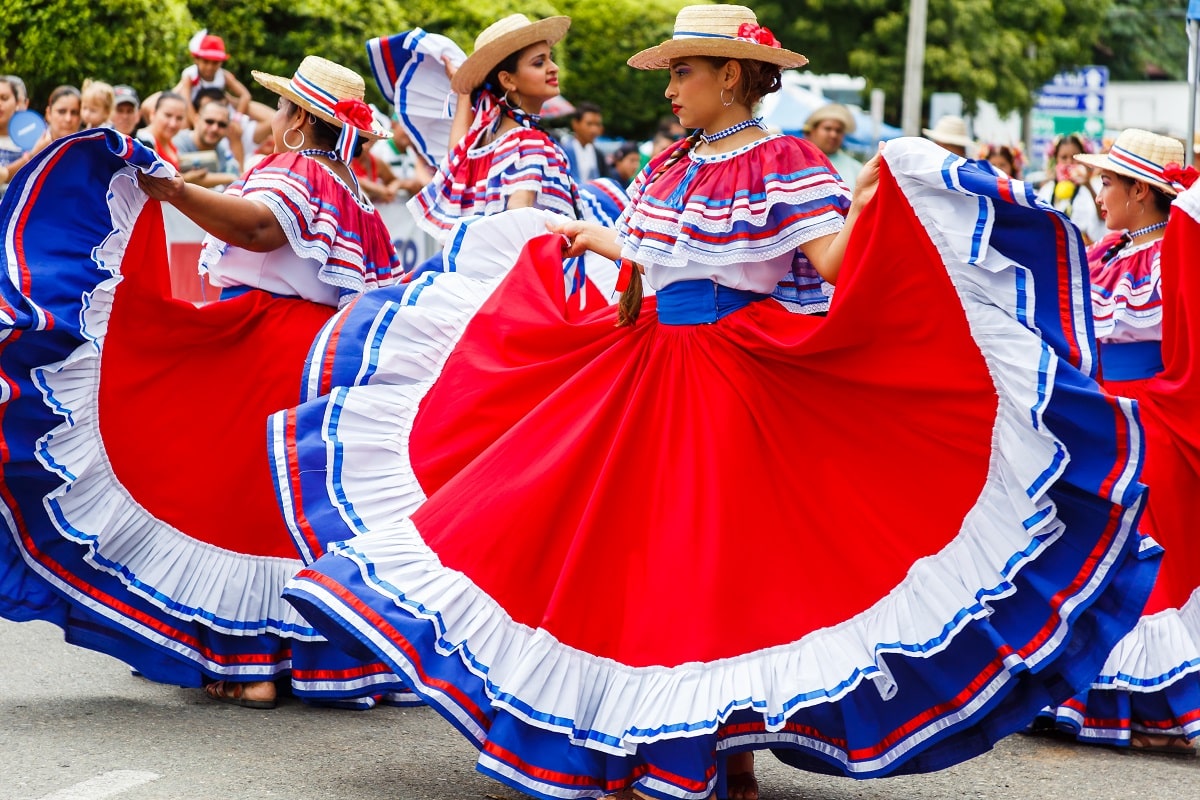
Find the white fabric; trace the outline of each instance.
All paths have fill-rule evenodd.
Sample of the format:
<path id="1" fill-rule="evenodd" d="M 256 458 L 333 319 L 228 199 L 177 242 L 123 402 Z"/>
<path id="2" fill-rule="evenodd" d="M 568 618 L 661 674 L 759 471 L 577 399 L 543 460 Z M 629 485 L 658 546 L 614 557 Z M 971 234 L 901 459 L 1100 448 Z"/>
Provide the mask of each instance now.
<path id="1" fill-rule="evenodd" d="M 318 278 L 322 263 L 316 259 L 299 257 L 290 247 L 283 247 L 267 252 L 255 252 L 228 245 L 220 257 L 207 268 L 209 279 L 214 285 L 222 287 L 251 286 L 277 294 L 298 297 L 328 306 L 338 307 L 338 288 L 323 282 Z"/>
<path id="2" fill-rule="evenodd" d="M 1038 199 L 1065 213 L 1069 210 L 1069 218 L 1085 235 L 1091 243 L 1097 242 L 1108 233 L 1107 225 L 1097 212 L 1095 199 L 1100 189 L 1093 183 L 1087 188 L 1080 188 L 1073 201 L 1056 201 L 1054 197 L 1056 181 L 1052 179 L 1040 186 L 1037 195 Z"/>
<path id="3" fill-rule="evenodd" d="M 719 265 L 690 261 L 681 266 L 645 265 L 645 279 L 656 291 L 675 282 L 693 280 L 710 280 L 733 289 L 748 290 L 763 294 L 772 294 L 781 280 L 789 274 L 795 251 L 788 251 L 760 261 L 748 262 L 732 260 L 728 263 Z"/>
<path id="4" fill-rule="evenodd" d="M 945 192 L 944 151 L 923 139 L 890 144 L 884 155 L 943 259 L 960 298 L 986 297 L 990 301 L 964 303 L 968 322 L 1000 395 L 988 479 L 956 538 L 936 554 L 918 561 L 895 590 L 858 616 L 789 644 L 702 665 L 630 668 L 564 645 L 545 631 L 520 625 L 461 573 L 444 567 L 407 516 L 373 519 L 368 532 L 330 548 L 330 553 L 351 559 L 374 591 L 435 628 L 447 653 L 457 651 L 469 669 L 486 675 L 493 703 L 530 724 L 574 738 L 579 724 L 597 735 L 582 744 L 623 756 L 644 742 L 677 736 L 677 725 L 701 735 L 712 732 L 733 710 L 752 706 L 762 712 L 775 739 L 789 716 L 784 704 L 806 695 L 813 704 L 830 702 L 870 679 L 885 699 L 897 689 L 882 657 L 892 651 L 938 653 L 961 631 L 989 616 L 988 599 L 1011 593 L 1016 575 L 1059 537 L 1064 525 L 1046 491 L 1067 466 L 1058 462 L 1061 445 L 1040 418 L 1045 399 L 1029 375 L 1046 372 L 1044 385 L 1053 386 L 1054 358 L 1043 368 L 1047 345 L 1032 331 L 1022 336 L 1013 319 L 1032 319 L 1036 297 L 1017 290 L 1011 261 L 971 235 L 979 219 L 979 198 Z M 1131 535 L 1140 501 L 1122 513 L 1111 547 L 1091 580 L 1060 607 L 1060 623 L 1038 648 L 1020 657 L 1014 653 L 969 704 L 872 761 L 845 765 L 848 770 L 878 770 L 923 744 L 940 729 L 976 713 L 1022 671 L 1037 668 L 1059 652 L 1069 619 L 1098 592 Z M 350 609 L 338 615 L 395 664 L 409 664 L 409 656 Z M 406 392 L 412 411 L 441 371 L 445 356 L 423 361 L 419 384 L 369 389 Z M 336 610 L 345 605 L 319 584 L 293 581 L 288 588 Z M 379 429 L 373 409 L 357 402 L 358 388 L 348 391 L 341 414 L 354 405 L 360 409 L 363 441 Z M 1136 465 L 1130 464 L 1114 483 L 1113 497 L 1123 496 L 1133 482 Z M 478 222 L 479 230 L 503 234 L 507 219 L 492 216 Z M 459 717 L 464 729 L 481 741 L 486 735 L 475 720 Z M 1118 407 L 1136 433 L 1132 403 L 1118 400 Z M 404 357 L 412 364 L 425 344 L 409 341 Z M 1083 274 L 1064 290 L 1085 298 Z M 398 483 L 416 483 L 410 466 L 393 478 Z M 1078 325 L 1078 348 L 1088 350 L 1085 325 Z M 341 421 L 331 442 L 344 444 Z M 388 435 L 396 443 L 408 431 Z M 442 704 L 455 714 L 455 702 Z"/>

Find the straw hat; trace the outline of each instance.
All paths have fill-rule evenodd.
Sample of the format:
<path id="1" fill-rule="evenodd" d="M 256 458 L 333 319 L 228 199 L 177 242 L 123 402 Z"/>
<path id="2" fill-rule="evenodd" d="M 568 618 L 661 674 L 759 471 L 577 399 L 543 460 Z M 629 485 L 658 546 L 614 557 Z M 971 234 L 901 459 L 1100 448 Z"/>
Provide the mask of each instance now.
<path id="1" fill-rule="evenodd" d="M 800 67 L 808 63 L 808 59 L 803 55 L 784 49 L 769 30 L 759 26 L 755 13 L 747 7 L 735 5 L 700 5 L 683 7 L 677 14 L 672 39 L 638 53 L 628 59 L 629 66 L 643 70 L 668 68 L 671 59 L 692 56 L 708 56 L 761 61 L 776 65 L 784 69 Z"/>
<path id="2" fill-rule="evenodd" d="M 508 56 L 538 42 L 545 42 L 552 46 L 562 39 L 571 23 L 570 18 L 565 16 L 551 17 L 534 22 L 524 15 L 518 13 L 502 18 L 486 28 L 476 38 L 473 52 L 460 66 L 451 80 L 451 89 L 458 94 L 468 94 L 481 84 L 492 70 Z"/>
<path id="3" fill-rule="evenodd" d="M 814 110 L 805 121 L 803 128 L 804 133 L 811 132 L 821 121 L 832 120 L 842 123 L 845 134 L 853 133 L 856 128 L 855 119 L 847 107 L 837 103 L 829 103 Z"/>
<path id="4" fill-rule="evenodd" d="M 366 116 L 354 120 L 352 127 L 362 134 L 376 138 L 392 138 L 390 127 L 381 125 L 363 101 L 365 94 L 365 85 L 362 77 L 352 70 L 321 57 L 309 55 L 305 57 L 291 79 L 256 71 L 251 73 L 255 80 L 267 89 L 288 99 L 303 109 L 336 126 L 344 126 L 343 121 L 336 116 L 334 107 L 339 101 L 350 100 L 359 102 L 366 111 Z"/>
<path id="5" fill-rule="evenodd" d="M 938 144 L 953 145 L 969 148 L 975 146 L 976 142 L 968 136 L 965 120 L 956 116 L 945 116 L 940 118 L 932 129 L 924 128 L 923 132 L 924 136 Z"/>
<path id="6" fill-rule="evenodd" d="M 1141 129 L 1130 128 L 1122 131 L 1107 153 L 1075 155 L 1075 160 L 1092 167 L 1117 173 L 1157 188 L 1172 196 L 1176 195 L 1176 189 L 1164 175 L 1164 167 L 1170 163 L 1182 165 L 1185 160 L 1183 143 L 1174 138 L 1155 134 Z"/>

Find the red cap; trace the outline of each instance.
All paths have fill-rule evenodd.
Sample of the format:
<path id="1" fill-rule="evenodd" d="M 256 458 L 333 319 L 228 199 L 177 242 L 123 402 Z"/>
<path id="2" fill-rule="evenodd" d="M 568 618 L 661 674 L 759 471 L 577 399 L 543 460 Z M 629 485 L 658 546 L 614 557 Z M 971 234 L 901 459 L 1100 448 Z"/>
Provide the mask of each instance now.
<path id="1" fill-rule="evenodd" d="M 192 57 L 213 61 L 224 61 L 228 59 L 223 40 L 220 36 L 206 34 L 200 40 L 197 46 L 191 50 Z"/>

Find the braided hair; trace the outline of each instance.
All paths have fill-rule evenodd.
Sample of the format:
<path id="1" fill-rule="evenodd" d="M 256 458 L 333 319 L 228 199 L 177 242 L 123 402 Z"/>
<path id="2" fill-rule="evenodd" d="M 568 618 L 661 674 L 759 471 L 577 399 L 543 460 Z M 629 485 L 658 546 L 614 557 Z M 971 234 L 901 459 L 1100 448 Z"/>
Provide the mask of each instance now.
<path id="1" fill-rule="evenodd" d="M 618 327 L 635 325 L 640 314 L 643 298 L 643 289 L 641 271 L 631 264 L 629 280 L 622 292 L 618 302 Z M 702 131 L 697 129 L 684 139 L 656 169 L 647 177 L 643 187 L 643 192 L 664 173 L 684 158 L 699 141 Z"/>

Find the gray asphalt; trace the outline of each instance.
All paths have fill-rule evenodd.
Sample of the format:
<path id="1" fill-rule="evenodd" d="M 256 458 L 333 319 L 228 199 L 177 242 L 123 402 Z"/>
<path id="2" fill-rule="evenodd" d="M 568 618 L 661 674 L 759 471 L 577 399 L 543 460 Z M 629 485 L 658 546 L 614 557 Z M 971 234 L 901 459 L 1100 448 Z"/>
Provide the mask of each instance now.
<path id="1" fill-rule="evenodd" d="M 48 624 L 0 622 L 0 800 L 265 800 L 272 797 L 295 800 L 517 800 L 523 796 L 474 772 L 474 750 L 431 709 L 379 708 L 362 712 L 315 709 L 287 699 L 274 711 L 251 711 L 211 702 L 197 691 L 157 685 L 135 677 L 117 660 L 64 644 L 58 629 Z M 1200 795 L 1200 760 L 1136 754 L 1013 736 L 984 756 L 937 774 L 862 782 L 811 775 L 788 768 L 766 754 L 758 757 L 763 800 L 920 800 L 970 798 L 994 800 L 1113 800 L 1136 797 L 1157 800 L 1196 800 Z"/>

